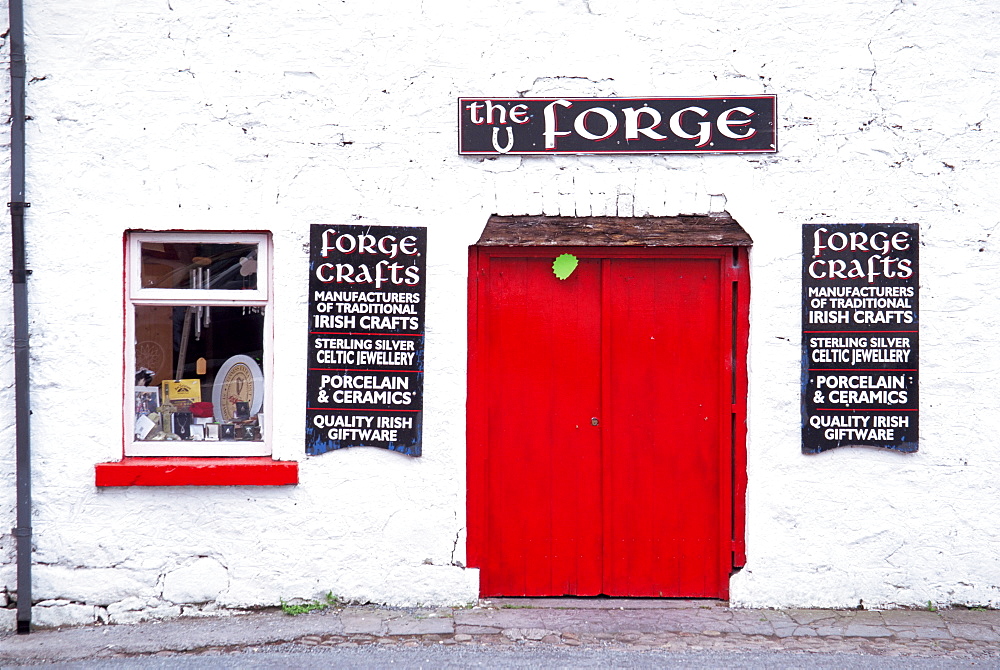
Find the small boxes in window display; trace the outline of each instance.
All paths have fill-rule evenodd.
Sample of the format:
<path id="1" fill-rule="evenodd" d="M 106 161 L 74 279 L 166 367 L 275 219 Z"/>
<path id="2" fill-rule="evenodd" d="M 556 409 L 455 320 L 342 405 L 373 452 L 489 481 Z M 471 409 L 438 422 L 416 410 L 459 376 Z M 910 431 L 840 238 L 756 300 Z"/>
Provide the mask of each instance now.
<path id="1" fill-rule="evenodd" d="M 161 385 L 162 389 L 164 403 L 170 403 L 180 406 L 188 406 L 201 402 L 201 381 L 197 379 L 183 379 L 179 380 L 171 380 L 163 381 Z"/>
<path id="2" fill-rule="evenodd" d="M 191 412 L 185 411 L 177 411 L 172 414 L 172 431 L 179 439 L 184 440 L 191 439 L 192 430 L 191 432 L 193 416 Z"/>
<path id="3" fill-rule="evenodd" d="M 237 401 L 235 404 L 235 408 L 233 416 L 234 422 L 244 421 L 250 418 L 250 402 Z"/>
<path id="4" fill-rule="evenodd" d="M 158 423 L 159 415 L 155 413 L 137 415 L 135 426 L 135 435 L 137 439 L 144 440 L 150 437 L 154 432 L 154 430 L 158 430 Z"/>
<path id="5" fill-rule="evenodd" d="M 160 404 L 158 388 L 141 385 L 137 385 L 134 392 L 135 396 L 135 435 L 137 439 L 143 440 L 151 436 L 158 427 L 159 417 L 156 411 Z"/>
<path id="6" fill-rule="evenodd" d="M 174 393 L 174 400 L 165 400 L 160 404 L 160 389 L 153 387 L 136 387 L 136 407 L 135 434 L 136 440 L 149 441 L 177 440 L 188 441 L 261 441 L 263 433 L 263 414 L 251 415 L 250 404 L 242 401 L 235 403 L 235 411 L 232 421 L 219 422 L 215 417 L 213 403 L 197 400 L 198 395 L 191 394 L 187 397 L 178 398 L 176 389 L 167 387 L 168 382 L 163 383 L 164 394 Z"/>
<path id="7" fill-rule="evenodd" d="M 208 423 L 212 421 L 214 410 L 212 403 L 199 401 L 191 404 L 190 410 L 194 417 L 196 423 Z"/>
<path id="8" fill-rule="evenodd" d="M 135 415 L 148 414 L 156 411 L 156 408 L 160 405 L 159 394 L 159 389 L 155 387 L 141 386 L 135 386 Z"/>

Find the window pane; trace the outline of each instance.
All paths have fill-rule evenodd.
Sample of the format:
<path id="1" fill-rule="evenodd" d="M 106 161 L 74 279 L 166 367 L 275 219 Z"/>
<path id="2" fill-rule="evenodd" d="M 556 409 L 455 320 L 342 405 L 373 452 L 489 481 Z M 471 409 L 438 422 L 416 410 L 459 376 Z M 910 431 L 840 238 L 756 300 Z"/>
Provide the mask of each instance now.
<path id="1" fill-rule="evenodd" d="M 215 289 L 244 290 L 257 288 L 257 268 L 258 244 L 177 243 L 171 242 L 141 242 L 141 288 L 184 289 Z"/>
<path id="2" fill-rule="evenodd" d="M 200 306 L 135 306 L 135 438 L 144 441 L 169 440 L 262 440 L 264 382 L 262 368 L 264 320 L 264 307 Z"/>

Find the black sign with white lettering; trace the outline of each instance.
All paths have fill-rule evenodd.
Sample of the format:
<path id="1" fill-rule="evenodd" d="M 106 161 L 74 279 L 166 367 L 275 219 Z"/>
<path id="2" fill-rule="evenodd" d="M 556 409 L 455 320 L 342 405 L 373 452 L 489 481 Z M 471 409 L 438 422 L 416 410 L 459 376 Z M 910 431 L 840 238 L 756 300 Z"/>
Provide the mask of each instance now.
<path id="1" fill-rule="evenodd" d="M 803 229 L 802 331 L 802 452 L 817 453 L 841 446 L 873 446 L 914 453 L 918 448 L 918 288 L 918 265 L 919 233 L 917 224 L 804 224 Z"/>
<path id="2" fill-rule="evenodd" d="M 310 254 L 306 453 L 316 455 L 340 448 L 358 446 L 381 447 L 414 456 L 421 456 L 426 252 L 426 228 L 343 225 L 339 226 L 311 225 Z"/>
<path id="3" fill-rule="evenodd" d="M 774 95 L 682 98 L 459 98 L 459 155 L 540 154 L 727 153 L 753 153 L 776 152 L 776 100 Z"/>

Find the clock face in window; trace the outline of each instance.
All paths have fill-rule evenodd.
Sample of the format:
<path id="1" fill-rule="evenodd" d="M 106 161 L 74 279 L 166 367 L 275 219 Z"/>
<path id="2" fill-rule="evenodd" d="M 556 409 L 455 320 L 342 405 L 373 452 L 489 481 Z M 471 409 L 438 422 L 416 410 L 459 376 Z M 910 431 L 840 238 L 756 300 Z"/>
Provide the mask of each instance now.
<path id="1" fill-rule="evenodd" d="M 213 385 L 213 399 L 215 418 L 219 421 L 232 421 L 237 414 L 237 403 L 247 403 L 251 417 L 260 411 L 263 397 L 263 376 L 259 365 L 248 356 L 238 355 L 230 358 L 221 367 Z"/>

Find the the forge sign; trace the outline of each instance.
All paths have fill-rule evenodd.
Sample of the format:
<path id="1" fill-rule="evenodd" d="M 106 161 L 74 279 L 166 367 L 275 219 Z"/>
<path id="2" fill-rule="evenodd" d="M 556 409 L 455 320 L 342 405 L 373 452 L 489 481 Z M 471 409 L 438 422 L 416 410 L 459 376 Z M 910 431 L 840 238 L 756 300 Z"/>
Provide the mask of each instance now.
<path id="1" fill-rule="evenodd" d="M 459 98 L 459 153 L 467 155 L 528 154 L 653 153 L 755 153 L 776 152 L 776 96 L 730 96 L 694 98 L 568 98 L 552 99 L 530 98 Z"/>

